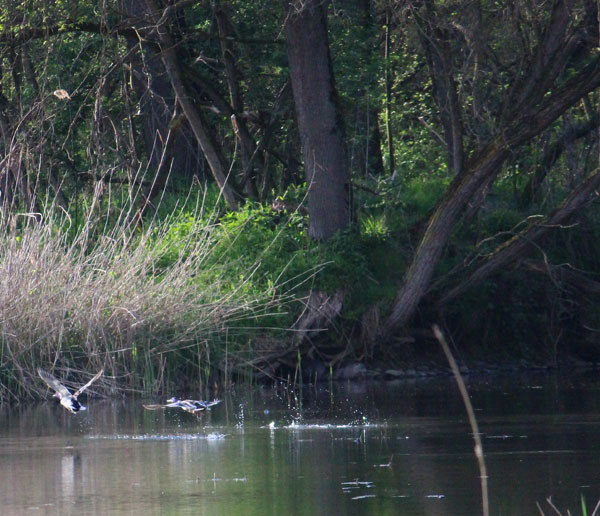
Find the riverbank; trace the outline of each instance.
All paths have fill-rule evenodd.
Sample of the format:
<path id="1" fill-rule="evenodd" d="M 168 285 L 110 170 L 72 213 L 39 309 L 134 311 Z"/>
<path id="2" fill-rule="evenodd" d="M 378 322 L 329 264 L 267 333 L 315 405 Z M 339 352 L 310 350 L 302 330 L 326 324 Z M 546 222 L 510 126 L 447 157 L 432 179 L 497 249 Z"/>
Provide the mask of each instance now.
<path id="1" fill-rule="evenodd" d="M 410 244 L 411 231 L 406 224 L 395 229 L 374 225 L 338 235 L 323 244 L 306 239 L 306 215 L 250 203 L 236 213 L 180 209 L 142 223 L 126 210 L 101 214 L 93 210 L 75 226 L 68 215 L 50 209 L 42 218 L 2 219 L 0 246 L 0 401 L 8 402 L 41 397 L 46 391 L 34 372 L 41 366 L 74 383 L 84 383 L 91 373 L 104 367 L 107 377 L 95 387 L 101 392 L 157 392 L 175 389 L 199 389 L 218 383 L 226 386 L 234 382 L 312 381 L 328 378 L 352 379 L 364 377 L 399 378 L 447 374 L 447 364 L 430 330 L 431 324 L 443 322 L 457 359 L 469 371 L 489 373 L 516 368 L 570 367 L 600 363 L 593 298 L 581 274 L 546 275 L 525 266 L 503 271 L 460 297 L 454 304 L 441 310 L 436 301 L 450 279 L 461 281 L 456 265 L 466 255 L 468 238 L 464 234 L 451 245 L 435 290 L 430 293 L 412 327 L 390 340 L 382 340 L 377 329 L 388 312 L 405 268 L 402 249 Z M 571 254 L 586 234 L 586 227 L 572 228 Z"/>

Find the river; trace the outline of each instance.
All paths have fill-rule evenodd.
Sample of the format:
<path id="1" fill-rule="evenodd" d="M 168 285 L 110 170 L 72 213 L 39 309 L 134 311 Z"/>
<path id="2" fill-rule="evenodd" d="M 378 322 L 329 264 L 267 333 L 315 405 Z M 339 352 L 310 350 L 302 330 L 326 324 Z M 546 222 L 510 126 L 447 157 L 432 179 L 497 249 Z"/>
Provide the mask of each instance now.
<path id="1" fill-rule="evenodd" d="M 295 389 L 239 386 L 223 396 L 223 402 L 200 418 L 179 410 L 147 411 L 141 405 L 149 399 L 83 400 L 89 409 L 73 416 L 53 401 L 0 409 L 0 515 L 333 515 L 337 514 L 466 516 L 481 514 L 480 480 L 470 427 L 454 381 L 450 376 L 389 382 L 332 383 Z M 490 506 L 492 515 L 518 516 L 539 513 L 535 502 L 552 515 L 547 497 L 564 513 L 581 514 L 581 495 L 591 511 L 600 497 L 600 375 L 595 371 L 565 376 L 552 373 L 485 375 L 466 378 L 479 423 L 488 474 Z"/>

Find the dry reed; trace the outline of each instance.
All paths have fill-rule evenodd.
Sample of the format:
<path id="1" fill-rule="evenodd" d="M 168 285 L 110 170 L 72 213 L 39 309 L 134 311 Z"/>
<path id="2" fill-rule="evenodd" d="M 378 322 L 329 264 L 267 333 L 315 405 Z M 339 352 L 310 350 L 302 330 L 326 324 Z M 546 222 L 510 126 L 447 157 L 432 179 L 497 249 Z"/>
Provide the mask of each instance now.
<path id="1" fill-rule="evenodd" d="M 438 325 L 433 325 L 432 329 L 435 336 L 441 346 L 448 361 L 458 386 L 468 417 L 471 428 L 474 442 L 474 450 L 480 473 L 480 481 L 482 500 L 482 512 L 483 516 L 489 516 L 488 478 L 483 451 L 482 443 L 478 425 L 466 386 L 461 374 L 458 366 L 442 332 Z"/>
<path id="2" fill-rule="evenodd" d="M 281 301 L 270 289 L 268 297 L 242 295 L 242 287 L 227 291 L 221 288 L 218 270 L 207 274 L 207 261 L 212 249 L 211 225 L 195 228 L 166 267 L 159 266 L 165 253 L 174 250 L 160 244 L 170 224 L 151 222 L 143 231 L 130 213 L 123 212 L 110 225 L 94 216 L 94 202 L 89 217 L 78 231 L 74 231 L 68 216 L 51 209 L 42 218 L 23 215 L 2 218 L 0 229 L 0 401 L 17 400 L 41 394 L 46 389 L 34 375 L 38 366 L 74 382 L 83 381 L 89 373 L 104 367 L 105 375 L 95 388 L 103 391 L 126 389 L 157 390 L 164 387 L 167 380 L 169 363 L 175 361 L 194 362 L 186 373 L 200 379 L 210 365 L 210 345 L 227 334 L 229 325 L 270 312 L 270 307 Z"/>

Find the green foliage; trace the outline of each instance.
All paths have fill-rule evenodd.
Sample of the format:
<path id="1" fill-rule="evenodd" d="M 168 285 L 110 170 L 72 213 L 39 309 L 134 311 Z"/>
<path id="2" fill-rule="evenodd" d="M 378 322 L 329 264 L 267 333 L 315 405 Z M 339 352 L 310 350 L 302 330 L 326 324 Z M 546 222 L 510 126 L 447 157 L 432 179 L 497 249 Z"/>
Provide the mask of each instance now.
<path id="1" fill-rule="evenodd" d="M 360 215 L 359 221 L 362 233 L 384 235 L 387 231 L 396 235 L 407 232 L 416 224 L 427 216 L 446 191 L 449 182 L 448 178 L 441 176 L 424 175 L 418 178 L 408 179 L 402 177 L 390 178 L 380 178 L 372 182 L 367 182 L 368 189 L 367 193 L 357 189 L 356 198 Z M 374 196 L 369 190 L 374 190 L 378 193 Z M 360 181 L 361 186 L 365 183 Z"/>
<path id="2" fill-rule="evenodd" d="M 383 218 L 373 215 L 362 219 L 360 231 L 352 230 L 336 235 L 323 244 L 312 241 L 307 237 L 307 217 L 299 211 L 275 210 L 270 206 L 248 202 L 239 211 L 225 213 L 216 220 L 184 214 L 170 220 L 167 231 L 156 235 L 151 246 L 160 269 L 167 270 L 180 260 L 195 259 L 190 253 L 190 241 L 198 242 L 203 239 L 210 243 L 211 253 L 203 257 L 203 272 L 197 275 L 194 281 L 199 287 L 218 283 L 224 292 L 235 292 L 254 297 L 265 291 L 280 293 L 292 291 L 299 297 L 306 295 L 310 289 L 332 292 L 342 288 L 346 294 L 345 315 L 351 318 L 358 317 L 370 304 L 388 300 L 393 297 L 395 286 L 389 279 L 402 273 L 404 264 L 393 246 Z M 293 188 L 286 193 L 285 199 L 292 207 L 304 194 L 302 189 Z M 292 313 L 286 321 L 291 322 L 298 313 Z"/>
<path id="3" fill-rule="evenodd" d="M 450 180 L 448 177 L 435 177 L 419 176 L 421 177 L 409 180 L 402 195 L 405 203 L 405 210 L 409 212 L 414 212 L 418 215 L 422 215 L 432 210 L 437 202 L 447 190 Z"/>
<path id="4" fill-rule="evenodd" d="M 427 12 L 428 3 L 406 7 L 402 3 L 329 2 L 329 43 L 353 183 L 354 227 L 322 244 L 307 237 L 307 215 L 298 209 L 275 210 L 269 201 L 281 198 L 288 207 L 302 205 L 306 195 L 291 88 L 284 88 L 289 78 L 282 3 L 278 0 L 185 3 L 166 11 L 164 21 L 174 40 L 181 75 L 231 181 L 241 183 L 248 157 L 230 115 L 245 123 L 252 141 L 247 153 L 264 144 L 265 153 L 254 156 L 256 194 L 249 188 L 238 212 L 228 212 L 187 122 L 169 124 L 175 98 L 145 13 L 124 14 L 123 3 L 58 0 L 49 3 L 0 0 L 0 49 L 2 138 L 0 156 L 1 163 L 16 163 L 24 181 L 6 192 L 15 197 L 11 215 L 36 211 L 49 212 L 58 188 L 64 197 L 60 221 L 49 225 L 41 241 L 59 239 L 66 248 L 78 244 L 82 258 L 96 256 L 94 245 L 111 236 L 117 247 L 94 273 L 116 280 L 127 275 L 121 261 L 133 243 L 145 264 L 137 270 L 148 288 L 159 285 L 179 267 L 195 266 L 185 283 L 201 302 L 216 292 L 238 303 L 270 294 L 303 297 L 312 289 L 345 292 L 344 315 L 351 326 L 371 305 L 385 306 L 392 299 L 423 233 L 424 223 L 452 183 L 441 102 L 434 97 L 443 71 L 433 68 L 424 38 L 447 54 L 447 77 L 456 87 L 461 136 L 467 162 L 501 131 L 513 108 L 508 100 L 529 72 L 527 62 L 545 31 L 551 11 L 524 4 L 515 10 L 491 3 L 476 7 L 454 0 L 435 3 L 435 11 Z M 433 278 L 446 285 L 458 282 L 472 260 L 482 259 L 528 223 L 527 217 L 556 206 L 597 163 L 597 131 L 577 137 L 546 173 L 541 199 L 522 201 L 523 188 L 547 158 L 546 151 L 592 117 L 599 95 L 594 92 L 554 122 L 545 133 L 510 153 L 486 201 L 468 223 L 456 225 Z M 510 270 L 492 278 L 456 303 L 466 315 L 476 314 L 477 327 L 452 312 L 457 327 L 474 339 L 483 326 L 494 342 L 507 349 L 541 331 L 556 302 L 571 286 L 548 291 L 549 280 Z M 600 262 L 600 214 L 594 206 L 578 226 L 554 232 L 530 256 L 584 271 L 596 271 Z M 151 153 L 153 143 L 161 150 L 168 128 L 176 132 L 175 161 L 163 191 L 145 206 L 141 202 L 157 172 Z M 285 301 L 270 307 L 274 318 L 228 318 L 239 342 L 253 338 L 243 327 L 290 325 L 302 305 L 291 306 Z M 594 55 L 583 43 L 551 89 L 539 93 L 547 99 Z M 598 328 L 600 319 L 595 301 L 579 309 L 579 299 L 569 299 L 568 318 Z M 139 338 L 132 345 L 132 361 L 147 361 L 148 343 Z M 389 170 L 386 124 L 388 107 L 396 171 Z M 17 215 L 15 240 L 20 246 L 30 219 Z M 125 299 L 123 292 L 110 292 L 103 316 Z M 585 20 L 576 18 L 571 29 L 576 40 Z M 226 37 L 219 33 L 217 13 L 227 21 Z M 385 29 L 390 28 L 391 52 L 384 54 Z M 219 348 L 219 344 L 194 353 L 206 357 Z M 52 92 L 64 88 L 72 99 L 59 99 Z M 152 384 L 155 372 L 150 365 L 144 374 Z M 386 70 L 391 78 L 391 98 L 387 98 Z M 233 106 L 234 86 L 239 91 L 239 105 Z M 182 156 L 180 143 L 192 142 Z M 27 204 L 28 188 L 37 202 Z M 500 308 L 493 305 L 498 298 L 507 299 Z M 67 339 L 70 347 L 82 334 Z"/>
<path id="5" fill-rule="evenodd" d="M 331 292 L 341 289 L 347 292 L 345 314 L 359 313 L 372 303 L 388 298 L 392 295 L 394 287 L 387 281 L 398 265 L 397 253 L 391 253 L 382 221 L 373 218 L 367 227 L 377 227 L 376 232 L 370 230 L 359 232 L 352 230 L 337 234 L 324 243 L 311 242 L 306 236 L 306 218 L 296 213 L 282 215 L 260 205 L 248 205 L 243 211 L 223 217 L 218 228 L 216 260 L 223 263 L 236 264 L 236 270 L 249 271 L 232 278 L 231 288 L 246 280 L 248 273 L 253 275 L 252 283 L 257 290 L 279 284 L 291 284 L 307 277 L 307 271 L 315 271 L 309 283 L 305 283 L 300 290 L 306 292 L 309 288 Z"/>

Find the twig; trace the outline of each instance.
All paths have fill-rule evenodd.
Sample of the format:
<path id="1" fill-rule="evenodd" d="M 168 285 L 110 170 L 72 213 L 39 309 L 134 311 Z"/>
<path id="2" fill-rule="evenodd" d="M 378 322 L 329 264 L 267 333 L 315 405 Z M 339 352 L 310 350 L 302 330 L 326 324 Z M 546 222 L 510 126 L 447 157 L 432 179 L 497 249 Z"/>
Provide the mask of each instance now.
<path id="1" fill-rule="evenodd" d="M 551 497 L 548 497 L 546 500 L 547 502 L 550 506 L 556 513 L 558 516 L 562 516 L 561 512 L 559 510 L 554 504 L 551 499 Z"/>

